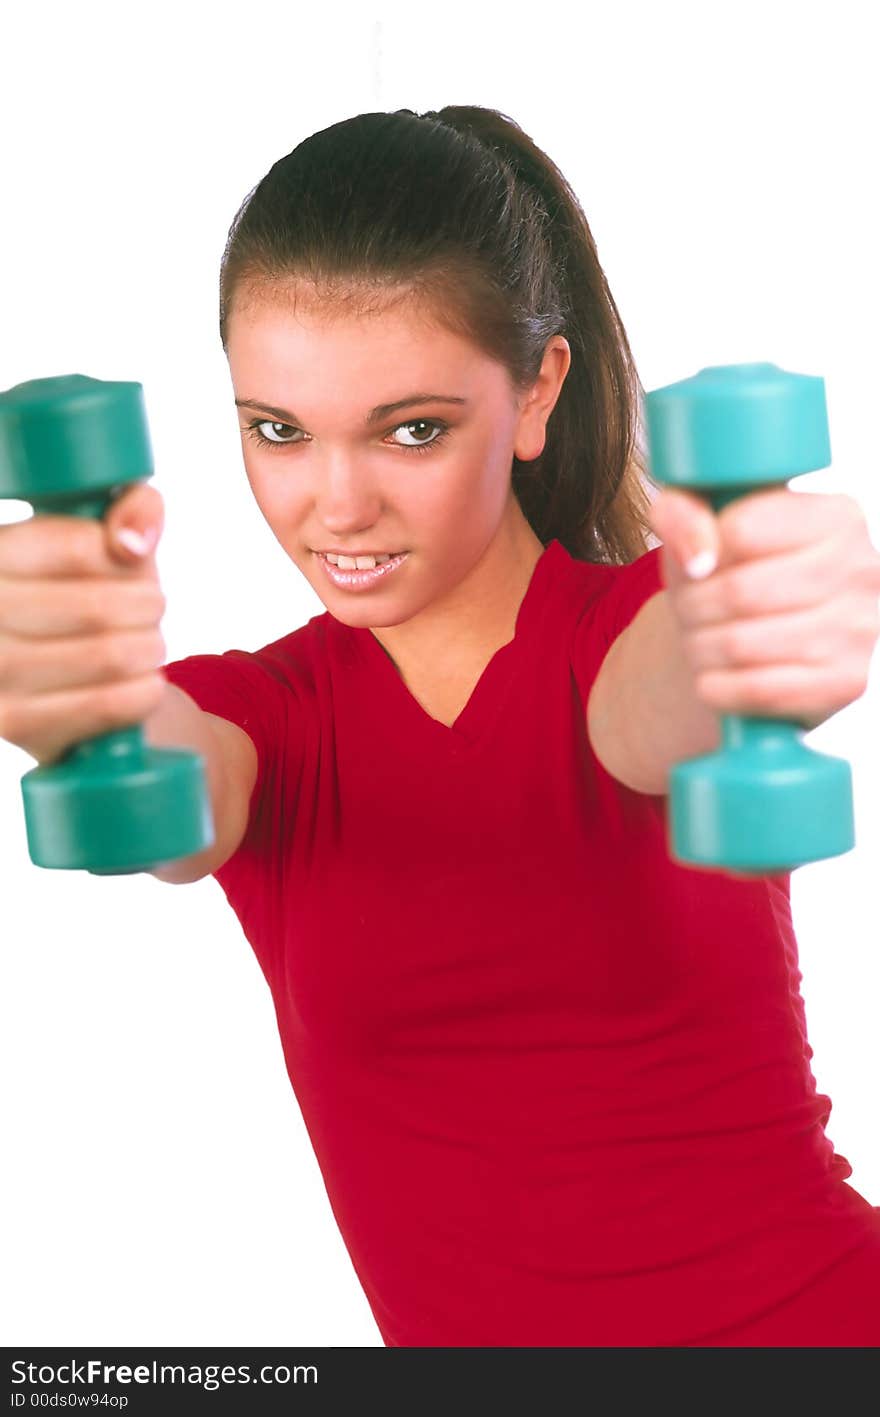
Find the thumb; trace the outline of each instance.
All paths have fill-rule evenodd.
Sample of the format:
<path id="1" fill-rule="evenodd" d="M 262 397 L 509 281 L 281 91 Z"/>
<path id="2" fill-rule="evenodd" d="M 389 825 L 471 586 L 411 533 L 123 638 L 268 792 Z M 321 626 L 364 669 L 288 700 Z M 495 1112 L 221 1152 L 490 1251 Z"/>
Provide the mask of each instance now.
<path id="1" fill-rule="evenodd" d="M 715 513 L 707 501 L 681 489 L 664 488 L 652 503 L 650 518 L 652 530 L 663 543 L 661 559 L 666 587 L 671 590 L 684 582 L 703 579 L 717 568 L 721 552 L 721 540 Z"/>
<path id="2" fill-rule="evenodd" d="M 104 518 L 106 544 L 114 559 L 128 565 L 144 561 L 156 548 L 164 527 L 164 501 L 157 489 L 146 482 L 131 484 L 113 503 Z"/>

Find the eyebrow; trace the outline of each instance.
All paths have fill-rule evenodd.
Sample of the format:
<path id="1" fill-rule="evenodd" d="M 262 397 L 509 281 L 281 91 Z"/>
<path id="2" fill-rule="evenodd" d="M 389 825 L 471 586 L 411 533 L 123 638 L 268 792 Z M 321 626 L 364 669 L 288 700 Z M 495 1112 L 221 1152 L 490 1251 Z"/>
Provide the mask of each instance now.
<path id="1" fill-rule="evenodd" d="M 414 393 L 394 402 L 378 405 L 366 415 L 365 424 L 368 428 L 382 421 L 391 414 L 404 408 L 418 404 L 431 403 L 443 403 L 459 405 L 467 404 L 467 400 L 461 397 L 449 396 L 432 393 Z M 236 407 L 252 408 L 257 411 L 263 411 L 272 415 L 276 418 L 299 426 L 302 422 L 297 415 L 292 412 L 250 399 L 235 399 Z"/>

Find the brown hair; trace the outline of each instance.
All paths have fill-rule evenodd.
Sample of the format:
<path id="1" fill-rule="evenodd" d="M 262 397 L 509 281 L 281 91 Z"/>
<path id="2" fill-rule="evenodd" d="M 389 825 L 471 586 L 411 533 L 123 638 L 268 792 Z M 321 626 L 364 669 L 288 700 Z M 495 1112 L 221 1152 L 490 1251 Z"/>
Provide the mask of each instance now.
<path id="1" fill-rule="evenodd" d="M 322 298 L 353 313 L 386 308 L 394 299 L 416 299 L 437 320 L 505 366 L 517 393 L 530 389 L 539 374 L 546 342 L 561 333 L 571 345 L 571 363 L 547 426 L 544 450 L 533 461 L 512 460 L 512 488 L 534 532 L 544 546 L 556 537 L 575 559 L 626 565 L 657 543 L 647 520 L 653 483 L 641 442 L 643 391 L 621 320 L 607 283 L 584 212 L 563 174 L 514 121 L 493 108 L 452 106 L 419 115 L 408 109 L 360 114 L 317 132 L 279 159 L 245 199 L 230 228 L 220 272 L 220 336 L 225 351 L 233 298 L 243 301 L 263 288 L 309 281 Z"/>

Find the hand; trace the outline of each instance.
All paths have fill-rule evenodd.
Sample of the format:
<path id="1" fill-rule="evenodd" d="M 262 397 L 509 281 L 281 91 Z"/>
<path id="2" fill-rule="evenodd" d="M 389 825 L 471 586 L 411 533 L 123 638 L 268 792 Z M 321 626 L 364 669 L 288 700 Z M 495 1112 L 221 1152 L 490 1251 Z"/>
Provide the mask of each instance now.
<path id="1" fill-rule="evenodd" d="M 125 528 L 152 533 L 155 548 L 164 525 L 164 502 L 158 491 L 146 484 L 134 484 L 115 501 L 103 520 L 45 513 L 0 527 L 0 736 L 34 756 L 41 765 L 57 761 L 76 743 L 143 722 L 167 694 L 167 682 L 160 671 L 166 652 L 160 625 L 166 606 L 151 548 L 140 556 L 120 538 Z"/>
<path id="2" fill-rule="evenodd" d="M 880 555 L 872 543 L 861 507 L 851 496 L 806 493 L 775 487 L 743 495 L 716 514 L 704 498 L 677 488 L 663 488 L 653 504 L 649 522 L 663 544 L 660 554 L 664 584 L 682 630 L 684 652 L 693 670 L 698 698 L 720 713 L 785 718 L 812 729 L 861 696 L 867 687 L 871 658 L 880 633 Z M 714 555 L 718 567 L 699 579 L 689 577 L 684 566 L 702 549 Z"/>

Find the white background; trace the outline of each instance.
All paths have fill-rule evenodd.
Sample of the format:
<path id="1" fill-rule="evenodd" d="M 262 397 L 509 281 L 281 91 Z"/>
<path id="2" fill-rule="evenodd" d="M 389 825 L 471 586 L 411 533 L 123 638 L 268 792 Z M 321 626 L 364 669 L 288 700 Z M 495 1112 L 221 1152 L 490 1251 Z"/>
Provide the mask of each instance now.
<path id="1" fill-rule="evenodd" d="M 648 391 L 712 364 L 762 360 L 826 378 L 833 467 L 796 480 L 798 491 L 845 491 L 858 499 L 880 546 L 880 489 L 876 431 L 878 326 L 876 140 L 880 118 L 870 7 L 860 3 L 582 4 L 571 13 L 511 5 L 340 9 L 316 21 L 305 7 L 254 0 L 247 6 L 14 5 L 4 20 L 0 387 L 67 372 L 143 382 L 167 526 L 159 554 L 168 658 L 267 644 L 324 609 L 263 523 L 244 476 L 228 371 L 217 333 L 217 271 L 229 225 L 242 199 L 274 161 L 312 132 L 362 111 L 478 103 L 512 115 L 558 164 L 579 194 Z M 269 991 L 217 882 L 171 887 L 147 875 L 106 879 L 33 867 L 27 851 L 19 780 L 35 760 L 0 741 L 0 867 L 2 890 L 3 1343 L 15 1345 L 381 1345 L 334 1220 L 286 1075 Z M 807 738 L 812 747 L 848 758 L 854 770 L 857 848 L 793 873 L 792 892 L 815 1076 L 834 1103 L 827 1134 L 854 1167 L 849 1183 L 880 1205 L 877 871 L 880 858 L 880 698 L 875 658 L 868 693 Z M 31 515 L 28 503 L 5 501 L 0 521 Z"/>

